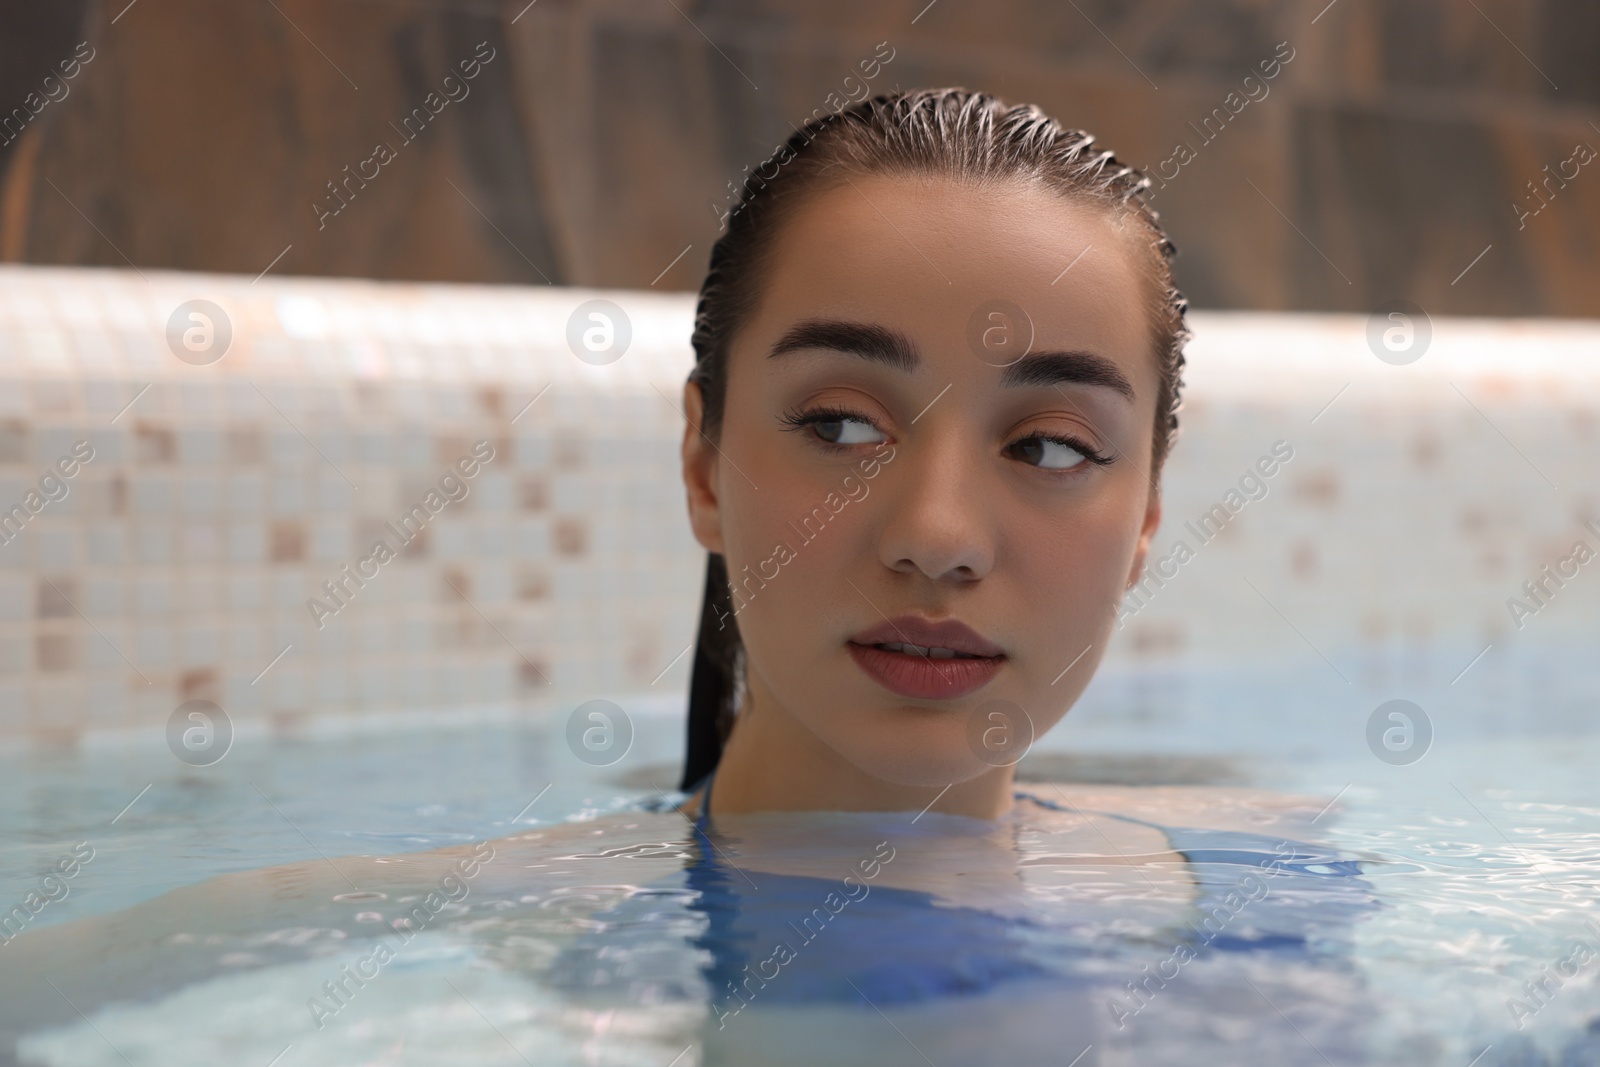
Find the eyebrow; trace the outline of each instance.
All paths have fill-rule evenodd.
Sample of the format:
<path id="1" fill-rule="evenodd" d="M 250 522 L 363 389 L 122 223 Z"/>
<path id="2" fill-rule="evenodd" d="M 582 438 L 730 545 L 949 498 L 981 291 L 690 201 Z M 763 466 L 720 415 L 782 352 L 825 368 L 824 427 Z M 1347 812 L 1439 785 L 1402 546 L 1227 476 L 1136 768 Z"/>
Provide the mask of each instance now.
<path id="1" fill-rule="evenodd" d="M 773 346 L 767 358 L 777 358 L 789 352 L 806 349 L 827 349 L 907 372 L 913 372 L 922 364 L 922 356 L 908 336 L 886 326 L 832 319 L 808 319 L 791 326 Z M 1001 387 L 1051 386 L 1062 383 L 1093 385 L 1110 389 L 1131 401 L 1135 399 L 1134 387 L 1111 359 L 1088 351 L 1034 351 L 1003 368 Z"/>

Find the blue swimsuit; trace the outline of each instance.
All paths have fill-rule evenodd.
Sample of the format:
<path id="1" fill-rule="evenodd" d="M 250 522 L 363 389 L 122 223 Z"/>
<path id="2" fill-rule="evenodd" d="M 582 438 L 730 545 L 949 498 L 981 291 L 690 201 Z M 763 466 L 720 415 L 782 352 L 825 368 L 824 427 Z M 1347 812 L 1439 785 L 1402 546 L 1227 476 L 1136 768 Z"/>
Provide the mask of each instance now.
<path id="1" fill-rule="evenodd" d="M 709 816 L 711 777 L 693 828 L 700 847 L 671 885 L 659 884 L 594 918 L 605 932 L 569 947 L 551 974 L 560 986 L 654 998 L 705 997 L 707 985 L 714 1003 L 740 1007 L 739 993 L 758 989 L 761 1003 L 870 1003 L 883 1007 L 943 997 L 979 994 L 1007 982 L 1034 978 L 1080 987 L 1104 982 L 1100 969 L 1087 964 L 1107 951 L 1094 943 L 1103 930 L 1052 924 L 937 902 L 930 893 L 874 883 L 856 899 L 841 880 L 760 871 L 751 879 L 720 857 Z M 1101 813 L 1163 831 L 1188 861 L 1201 891 L 1195 918 L 1165 945 L 1187 944 L 1197 957 L 1211 951 L 1307 954 L 1346 937 L 1352 919 L 1375 906 L 1375 897 L 1355 862 L 1324 846 L 1241 832 L 1161 827 L 1132 817 Z M 696 975 L 680 960 L 669 963 L 659 946 L 670 928 L 697 951 Z M 1245 907 L 1241 886 L 1270 887 Z M 1016 797 L 1056 810 L 1069 809 L 1020 791 Z"/>

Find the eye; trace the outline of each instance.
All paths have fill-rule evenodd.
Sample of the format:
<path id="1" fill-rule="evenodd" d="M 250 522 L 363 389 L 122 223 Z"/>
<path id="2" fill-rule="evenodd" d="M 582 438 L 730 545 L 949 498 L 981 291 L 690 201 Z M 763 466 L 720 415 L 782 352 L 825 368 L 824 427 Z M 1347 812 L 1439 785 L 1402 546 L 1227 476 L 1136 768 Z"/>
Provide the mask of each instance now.
<path id="1" fill-rule="evenodd" d="M 814 423 L 818 436 L 832 443 L 843 444 L 853 444 L 874 443 L 876 439 L 882 436 L 870 422 L 852 417 L 838 419 L 830 419 Z"/>
<path id="2" fill-rule="evenodd" d="M 1086 444 L 1070 437 L 1036 434 L 1016 442 L 1008 448 L 1018 458 L 1041 469 L 1054 470 L 1069 470 L 1080 466 L 1086 462 L 1098 465 L 1106 465 L 1113 461 Z"/>
<path id="3" fill-rule="evenodd" d="M 794 430 L 802 430 L 811 427 L 816 438 L 827 444 L 841 446 L 882 443 L 886 438 L 866 416 L 848 410 L 835 408 L 819 408 L 803 412 L 787 412 L 781 420 Z"/>

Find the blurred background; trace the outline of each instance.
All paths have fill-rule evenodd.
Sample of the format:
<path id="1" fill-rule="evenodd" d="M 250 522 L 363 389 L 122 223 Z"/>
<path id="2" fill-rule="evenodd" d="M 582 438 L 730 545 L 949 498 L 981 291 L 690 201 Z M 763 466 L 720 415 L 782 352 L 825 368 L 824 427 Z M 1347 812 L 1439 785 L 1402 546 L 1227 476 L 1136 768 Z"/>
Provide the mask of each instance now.
<path id="1" fill-rule="evenodd" d="M 696 289 L 730 189 L 814 111 L 865 92 L 954 83 L 1037 104 L 1163 180 L 1155 201 L 1180 249 L 1178 283 L 1201 308 L 1361 311 L 1404 297 L 1437 314 L 1594 316 L 1600 309 L 1600 181 L 1559 168 L 1581 142 L 1600 146 L 1600 8 L 1583 0 L 1294 0 L 1089 0 L 998 3 L 578 0 L 134 0 L 4 0 L 0 51 L 0 129 L 0 261 L 81 266 L 286 274 L 623 288 Z M 397 154 L 376 179 L 351 182 L 336 220 L 316 211 L 382 142 Z M 424 102 L 483 43 L 494 58 L 438 109 Z M 83 46 L 94 56 L 50 95 L 43 83 Z M 1277 59 L 1276 77 L 1262 79 L 1261 63 Z"/>
<path id="2" fill-rule="evenodd" d="M 1194 315 L 1183 439 L 1169 467 L 1158 560 L 1187 538 L 1199 556 L 1134 594 L 1096 682 L 1052 743 L 1074 775 L 1344 783 L 1348 773 L 1260 760 L 1261 750 L 1388 772 L 1368 726 L 1379 705 L 1404 696 L 1486 755 L 1515 733 L 1571 738 L 1587 731 L 1600 686 L 1578 650 L 1600 618 L 1600 578 L 1570 559 L 1580 541 L 1600 551 L 1600 176 L 1600 7 L 1571 0 L 1009 2 L 701 3 L 688 0 L 130 0 L 5 3 L 0 51 L 0 509 L 0 740 L 64 752 L 111 733 L 176 747 L 197 706 L 231 730 L 283 738 L 333 723 L 496 713 L 559 730 L 586 700 L 606 699 L 655 743 L 612 753 L 635 784 L 672 780 L 705 557 L 688 533 L 676 460 L 694 295 L 736 187 L 805 119 L 876 91 L 956 83 L 1039 105 L 1150 174 Z M 375 579 L 348 579 L 377 538 L 478 446 L 495 457 Z M 620 329 L 605 359 L 575 347 L 573 324 L 600 305 Z M 1226 503 L 1254 464 L 1282 447 L 1294 453 L 1260 499 Z M 80 440 L 92 453 L 53 499 L 34 491 Z M 1221 505 L 1227 520 L 1213 539 L 1189 531 Z M 563 757 L 557 741 L 517 750 Z"/>

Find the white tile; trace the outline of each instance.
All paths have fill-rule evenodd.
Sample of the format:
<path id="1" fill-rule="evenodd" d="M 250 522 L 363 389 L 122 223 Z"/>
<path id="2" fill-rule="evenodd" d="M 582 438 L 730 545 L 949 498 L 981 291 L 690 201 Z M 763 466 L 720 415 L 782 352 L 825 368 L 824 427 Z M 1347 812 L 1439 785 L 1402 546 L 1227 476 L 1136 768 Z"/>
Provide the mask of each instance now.
<path id="1" fill-rule="evenodd" d="M 264 513 L 264 480 L 260 474 L 253 471 L 243 470 L 236 467 L 229 472 L 223 483 L 226 491 L 225 507 L 234 514 L 255 516 Z"/>
<path id="2" fill-rule="evenodd" d="M 215 476 L 207 474 L 180 477 L 179 482 L 182 489 L 183 509 L 188 515 L 211 515 L 220 509 L 222 493 L 219 479 Z"/>
<path id="3" fill-rule="evenodd" d="M 158 573 L 139 575 L 132 584 L 133 597 L 131 607 L 132 614 L 142 620 L 171 614 L 174 604 L 174 583 L 170 576 Z"/>
<path id="4" fill-rule="evenodd" d="M 160 669 L 175 665 L 175 645 L 173 633 L 170 627 L 149 619 L 141 618 L 125 632 L 131 632 L 131 647 L 122 646 L 120 651 L 142 670 Z"/>
<path id="5" fill-rule="evenodd" d="M 188 667 L 215 666 L 222 658 L 222 651 L 215 620 L 206 622 L 190 623 L 179 628 L 179 642 L 178 657 L 181 664 Z"/>
<path id="6" fill-rule="evenodd" d="M 278 649 L 268 650 L 263 627 L 257 622 L 247 617 L 218 625 L 225 626 L 225 643 L 222 649 L 222 658 L 231 663 L 250 665 L 265 665 Z"/>
<path id="7" fill-rule="evenodd" d="M 31 630 L 16 626 L 8 626 L 0 630 L 0 677 L 11 677 L 28 674 L 33 668 L 33 634 Z"/>
<path id="8" fill-rule="evenodd" d="M 303 514 L 310 510 L 311 495 L 303 473 L 289 473 L 280 471 L 274 475 L 271 481 L 270 514 L 279 517 L 291 517 Z"/>
<path id="9" fill-rule="evenodd" d="M 83 594 L 78 603 L 80 610 L 97 624 L 102 620 L 120 617 L 125 609 L 124 593 L 125 581 L 119 577 L 92 575 L 82 581 Z M 0 591 L 0 603 L 4 602 L 5 594 Z"/>
<path id="10" fill-rule="evenodd" d="M 134 553 L 134 562 L 141 564 L 166 564 L 172 561 L 174 543 L 172 527 L 164 523 L 148 521 L 136 524 L 132 530 Z"/>
<path id="11" fill-rule="evenodd" d="M 267 534 L 264 522 L 256 520 L 230 522 L 226 528 L 227 543 L 226 556 L 229 562 L 236 564 L 264 564 L 267 558 Z"/>
<path id="12" fill-rule="evenodd" d="M 192 468 L 218 465 L 224 462 L 222 432 L 218 427 L 200 425 L 180 427 L 177 436 L 179 462 L 184 466 Z"/>
<path id="13" fill-rule="evenodd" d="M 332 518 L 317 518 L 310 523 L 310 558 L 318 563 L 331 564 L 335 570 L 342 564 L 354 561 L 353 545 L 352 522 L 347 517 Z"/>
<path id="14" fill-rule="evenodd" d="M 170 516 L 175 511 L 172 479 L 167 475 L 135 474 L 128 479 L 131 512 L 136 516 L 155 518 Z"/>

